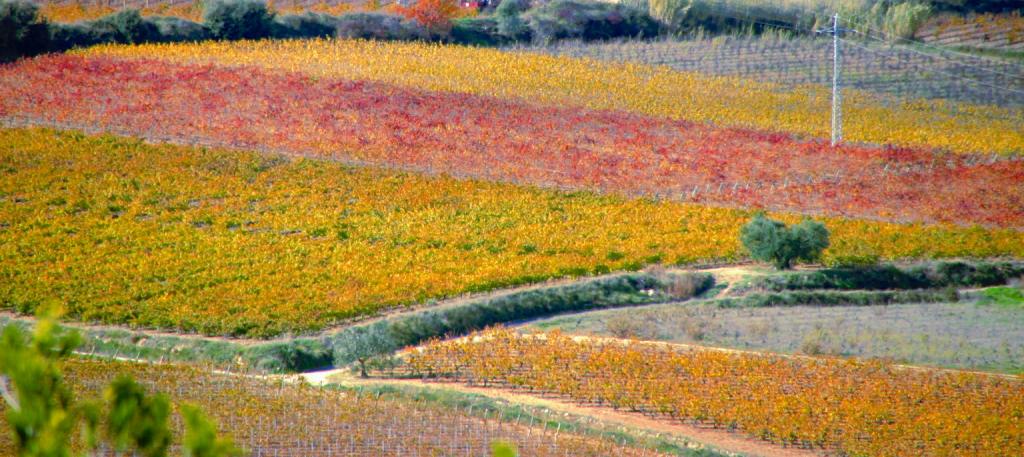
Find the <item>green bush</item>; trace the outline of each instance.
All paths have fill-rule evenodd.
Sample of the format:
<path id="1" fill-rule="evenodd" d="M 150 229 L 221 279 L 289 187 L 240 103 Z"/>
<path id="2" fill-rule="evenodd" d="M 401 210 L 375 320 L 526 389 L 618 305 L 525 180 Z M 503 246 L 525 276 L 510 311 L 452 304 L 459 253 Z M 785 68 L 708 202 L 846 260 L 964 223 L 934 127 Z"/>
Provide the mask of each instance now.
<path id="1" fill-rule="evenodd" d="M 858 290 L 854 291 L 819 290 L 811 291 L 790 291 L 778 293 L 756 293 L 741 297 L 710 300 L 706 303 L 725 308 L 756 307 L 789 306 L 865 306 L 907 303 L 946 303 L 959 301 L 956 289 L 926 289 L 924 290 L 871 291 Z"/>
<path id="2" fill-rule="evenodd" d="M 617 3 L 591 2 L 579 0 L 554 0 L 540 7 L 532 9 L 523 15 L 531 30 L 534 39 L 542 41 L 551 41 L 559 39 L 576 38 L 586 41 L 593 40 L 604 40 L 621 37 L 653 37 L 659 33 L 659 26 L 647 12 Z"/>
<path id="3" fill-rule="evenodd" d="M 124 9 L 91 22 L 91 29 L 96 38 L 97 42 L 105 43 L 109 42 L 116 43 L 134 44 L 155 41 L 160 37 L 157 27 L 152 23 L 143 19 L 138 9 Z"/>
<path id="4" fill-rule="evenodd" d="M 888 8 L 885 13 L 882 25 L 882 29 L 888 36 L 898 38 L 911 38 L 920 27 L 932 14 L 932 9 L 930 5 L 915 1 L 910 1 L 892 5 Z"/>
<path id="5" fill-rule="evenodd" d="M 401 16 L 390 14 L 361 12 L 345 14 L 337 18 L 337 37 L 342 38 L 374 39 L 381 40 L 397 40 L 401 41 L 425 39 L 430 35 L 422 26 Z"/>
<path id="6" fill-rule="evenodd" d="M 206 4 L 203 16 L 204 23 L 209 29 L 214 38 L 228 40 L 253 39 L 265 38 L 271 36 L 273 25 L 274 15 L 267 7 L 265 3 L 255 0 L 214 0 Z"/>
<path id="7" fill-rule="evenodd" d="M 27 0 L 0 0 L 0 62 L 12 61 L 24 56 L 33 56 L 47 51 L 49 47 L 49 33 L 47 23 L 38 13 L 38 7 L 33 3 Z"/>
<path id="8" fill-rule="evenodd" d="M 242 357 L 250 363 L 252 367 L 260 371 L 279 372 L 298 372 L 331 366 L 333 359 L 331 350 L 318 340 L 305 339 L 293 340 L 294 341 L 268 343 L 247 347 Z"/>
<path id="9" fill-rule="evenodd" d="M 306 12 L 301 14 L 284 15 L 276 18 L 273 23 L 273 28 L 272 35 L 276 38 L 306 38 L 329 37 L 334 36 L 336 32 L 338 19 L 333 16 L 325 14 L 312 12 Z"/>
<path id="10" fill-rule="evenodd" d="M 522 14 L 526 12 L 529 8 L 529 4 L 528 0 L 503 0 L 495 10 L 495 19 L 497 23 L 497 30 L 499 34 L 512 41 L 528 41 L 531 37 L 532 33 L 527 22 L 523 19 Z"/>
<path id="11" fill-rule="evenodd" d="M 107 43 L 118 43 L 127 44 L 151 42 L 195 41 L 211 38 L 209 30 L 201 24 L 178 18 L 164 17 L 143 18 L 137 9 L 126 9 L 95 20 L 66 24 L 50 24 L 50 39 L 52 49 L 58 51 Z"/>
<path id="12" fill-rule="evenodd" d="M 156 16 L 145 18 L 156 27 L 157 37 L 156 41 L 165 42 L 191 42 L 212 39 L 212 35 L 207 27 L 199 23 L 176 17 L 169 17 Z"/>
<path id="13" fill-rule="evenodd" d="M 473 17 L 469 18 L 462 18 L 454 20 L 450 36 L 451 41 L 458 44 L 484 46 L 494 46 L 502 44 L 509 41 L 504 35 L 499 32 L 499 21 L 493 17 Z"/>
<path id="14" fill-rule="evenodd" d="M 97 44 L 94 40 L 92 32 L 88 21 L 80 23 L 59 23 L 51 24 L 49 28 L 51 47 L 52 50 L 60 52 L 78 47 L 85 47 Z"/>
<path id="15" fill-rule="evenodd" d="M 754 259 L 770 262 L 779 269 L 790 269 L 795 261 L 813 261 L 819 258 L 824 250 L 829 244 L 829 233 L 823 224 L 810 220 L 805 220 L 799 224 L 787 228 L 784 223 L 769 219 L 762 214 L 759 214 L 741 229 L 741 241 Z"/>
<path id="16" fill-rule="evenodd" d="M 883 265 L 858 268 L 833 268 L 811 272 L 794 272 L 783 275 L 767 276 L 753 280 L 742 288 L 776 291 L 793 290 L 828 289 L 851 290 L 919 289 L 953 287 L 981 287 L 1002 285 L 1011 279 L 1024 274 L 1024 263 L 1012 262 L 979 263 L 975 264 L 960 262 L 938 262 L 902 268 L 892 265 Z"/>

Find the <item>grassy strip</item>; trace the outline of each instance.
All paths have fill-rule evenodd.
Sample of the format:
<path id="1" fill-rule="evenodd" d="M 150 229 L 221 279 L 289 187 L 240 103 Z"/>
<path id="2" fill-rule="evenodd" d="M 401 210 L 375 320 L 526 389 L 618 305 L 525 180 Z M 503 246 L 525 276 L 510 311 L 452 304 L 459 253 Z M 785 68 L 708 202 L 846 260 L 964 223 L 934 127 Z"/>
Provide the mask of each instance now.
<path id="1" fill-rule="evenodd" d="M 1013 287 L 1009 286 L 987 288 L 979 291 L 971 291 L 966 293 L 964 298 L 977 300 L 977 305 L 987 306 L 992 305 L 1007 308 L 1024 308 L 1024 288 Z"/>
<path id="2" fill-rule="evenodd" d="M 971 263 L 954 261 L 929 263 L 903 268 L 891 265 L 851 268 L 834 268 L 810 272 L 796 272 L 752 278 L 736 286 L 735 291 L 739 292 L 759 290 L 779 292 L 789 290 L 828 289 L 853 290 L 858 289 L 877 290 L 896 289 L 900 290 L 951 287 L 980 287 L 1006 284 L 1008 280 L 1024 275 L 1024 262 L 989 262 Z"/>
<path id="3" fill-rule="evenodd" d="M 464 303 L 440 309 L 427 309 L 406 313 L 371 323 L 358 324 L 316 336 L 277 340 L 254 344 L 245 344 L 227 339 L 220 339 L 153 334 L 134 330 L 80 328 L 84 344 L 79 348 L 81 352 L 106 356 L 169 361 L 208 362 L 217 365 L 243 366 L 260 371 L 275 372 L 297 372 L 339 364 L 347 364 L 357 360 L 385 354 L 432 338 L 463 334 L 497 324 L 567 312 L 657 303 L 699 294 L 712 286 L 713 278 L 706 274 L 690 274 L 670 275 L 646 273 L 625 273 L 564 285 L 544 287 L 501 295 L 469 299 Z M 0 325 L 12 324 L 28 327 L 32 321 L 0 317 Z"/>
<path id="4" fill-rule="evenodd" d="M 909 290 L 885 291 L 839 291 L 831 290 L 793 291 L 777 293 L 754 293 L 741 297 L 733 297 L 708 300 L 704 303 L 718 306 L 722 308 L 755 307 L 782 306 L 860 306 L 883 305 L 903 303 L 946 303 L 958 301 L 958 293 L 955 288 L 941 289 Z"/>
<path id="5" fill-rule="evenodd" d="M 300 338 L 249 345 L 230 340 L 157 334 L 125 329 L 98 329 L 68 325 L 78 331 L 83 341 L 77 352 L 105 357 L 171 362 L 209 363 L 215 366 L 245 366 L 261 371 L 283 372 L 288 371 L 300 371 L 330 365 L 332 359 L 331 354 L 316 338 Z M 0 317 L 0 327 L 16 325 L 28 330 L 35 322 L 27 319 Z"/>
<path id="6" fill-rule="evenodd" d="M 562 313 L 657 303 L 671 300 L 688 298 L 708 290 L 713 284 L 713 278 L 706 274 L 659 275 L 644 273 L 629 273 L 569 285 L 531 290 L 470 302 L 458 307 L 431 309 L 418 313 L 383 320 L 370 325 L 350 327 L 326 337 L 325 341 L 333 349 L 335 365 L 343 365 L 374 356 L 386 354 L 431 338 L 463 334 L 494 325 Z"/>
<path id="7" fill-rule="evenodd" d="M 640 429 L 589 421 L 586 416 L 558 412 L 545 408 L 536 408 L 482 395 L 467 393 L 441 388 L 402 386 L 378 384 L 374 385 L 345 386 L 333 385 L 328 387 L 354 393 L 358 395 L 391 398 L 406 401 L 424 402 L 460 411 L 468 415 L 486 418 L 499 418 L 503 421 L 524 424 L 612 441 L 622 445 L 655 450 L 673 455 L 691 457 L 723 457 L 729 455 L 680 438 L 653 433 Z"/>

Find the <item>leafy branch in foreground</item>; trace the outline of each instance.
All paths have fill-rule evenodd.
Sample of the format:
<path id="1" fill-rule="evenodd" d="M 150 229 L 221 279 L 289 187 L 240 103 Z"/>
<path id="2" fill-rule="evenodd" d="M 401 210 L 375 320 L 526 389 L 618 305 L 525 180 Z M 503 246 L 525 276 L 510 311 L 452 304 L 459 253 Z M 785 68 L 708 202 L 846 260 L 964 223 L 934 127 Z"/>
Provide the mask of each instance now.
<path id="1" fill-rule="evenodd" d="M 79 450 L 85 455 L 99 446 L 101 440 L 120 451 L 133 449 L 143 457 L 162 457 L 167 455 L 173 439 L 168 423 L 172 408 L 167 396 L 162 394 L 148 395 L 143 387 L 129 376 L 120 376 L 107 387 L 102 398 L 78 401 L 64 380 L 60 367 L 60 361 L 69 357 L 82 340 L 77 332 L 64 330 L 57 323 L 58 311 L 48 310 L 41 314 L 31 338 L 15 325 L 6 325 L 0 338 L 0 394 L 6 404 L 6 413 L 19 457 L 60 457 L 76 455 Z M 182 449 L 185 457 L 227 457 L 241 454 L 231 442 L 217 437 L 216 426 L 195 407 L 180 405 L 186 428 Z"/>

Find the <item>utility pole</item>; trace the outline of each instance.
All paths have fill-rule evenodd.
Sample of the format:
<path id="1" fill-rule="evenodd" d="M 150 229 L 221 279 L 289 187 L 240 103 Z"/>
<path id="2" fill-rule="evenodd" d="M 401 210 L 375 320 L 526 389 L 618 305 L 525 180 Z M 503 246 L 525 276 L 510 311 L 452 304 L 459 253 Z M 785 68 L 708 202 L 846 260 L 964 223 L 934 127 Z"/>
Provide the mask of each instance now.
<path id="1" fill-rule="evenodd" d="M 840 77 L 840 65 L 839 36 L 841 31 L 839 21 L 839 16 L 837 12 L 833 19 L 833 36 L 834 54 L 832 110 L 832 136 L 831 145 L 836 146 L 842 139 L 842 119 L 841 100 Z"/>
<path id="2" fill-rule="evenodd" d="M 816 33 L 827 33 L 833 35 L 833 70 L 832 93 L 831 140 L 831 145 L 835 146 L 842 141 L 842 118 L 840 76 L 840 60 L 839 37 L 842 31 L 840 25 L 838 12 L 833 17 L 833 23 L 831 28 L 827 29 L 819 29 Z"/>

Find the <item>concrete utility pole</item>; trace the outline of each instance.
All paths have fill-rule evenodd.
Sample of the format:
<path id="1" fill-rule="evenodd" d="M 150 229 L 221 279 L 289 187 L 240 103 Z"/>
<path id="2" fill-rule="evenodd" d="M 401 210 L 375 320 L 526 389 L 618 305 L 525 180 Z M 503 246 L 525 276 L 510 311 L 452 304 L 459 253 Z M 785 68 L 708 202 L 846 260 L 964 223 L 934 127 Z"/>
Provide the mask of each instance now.
<path id="1" fill-rule="evenodd" d="M 830 33 L 833 37 L 833 73 L 832 92 L 831 145 L 835 146 L 842 141 L 842 117 L 841 98 L 840 75 L 840 60 L 839 37 L 842 30 L 840 26 L 838 13 L 833 16 L 833 21 L 832 28 L 818 30 L 817 33 Z"/>
<path id="2" fill-rule="evenodd" d="M 840 63 L 839 38 L 840 32 L 839 15 L 835 14 L 833 20 L 834 67 L 833 72 L 833 90 L 832 113 L 832 139 L 831 143 L 833 147 L 842 140 L 842 116 L 841 101 L 840 78 Z"/>

